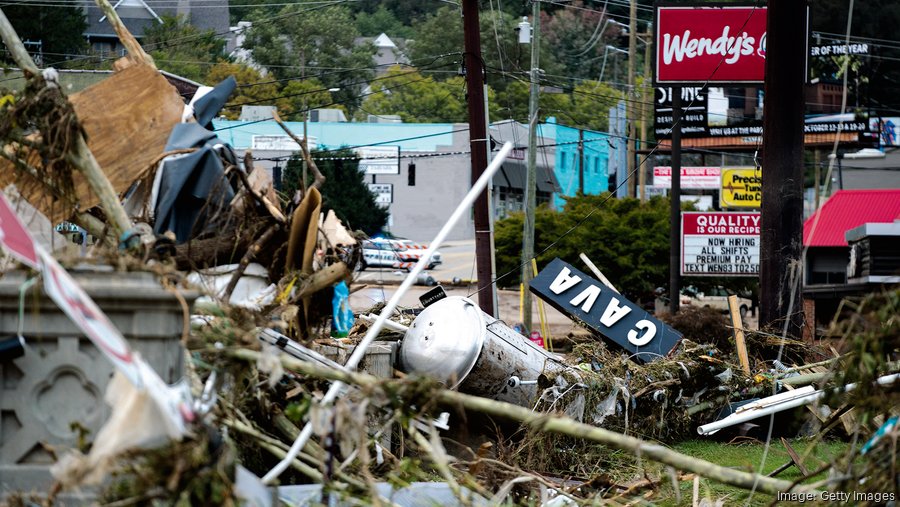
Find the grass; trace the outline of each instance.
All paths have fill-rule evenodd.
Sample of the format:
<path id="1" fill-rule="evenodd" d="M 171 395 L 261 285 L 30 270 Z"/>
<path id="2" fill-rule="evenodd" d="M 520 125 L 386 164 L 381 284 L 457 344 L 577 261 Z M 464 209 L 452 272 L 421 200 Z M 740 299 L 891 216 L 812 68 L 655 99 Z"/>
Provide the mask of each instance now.
<path id="1" fill-rule="evenodd" d="M 674 450 L 690 456 L 706 460 L 722 466 L 753 472 L 758 471 L 764 451 L 764 442 L 753 440 L 735 443 L 727 443 L 703 440 L 693 440 L 679 443 L 672 446 Z M 714 502 L 719 499 L 724 500 L 724 505 L 747 505 L 750 492 L 701 478 L 700 483 L 700 498 L 707 498 Z M 803 463 L 810 472 L 846 453 L 849 443 L 838 441 L 817 442 Z M 667 506 L 691 505 L 693 481 L 680 481 L 680 503 L 670 480 L 665 481 L 653 500 L 655 504 Z M 779 439 L 773 438 L 763 470 L 765 476 L 791 459 Z M 802 459 L 812 441 L 804 439 L 788 439 L 789 443 Z M 769 494 L 754 493 L 748 505 L 770 505 L 775 498 Z M 793 481 L 801 477 L 798 467 L 792 466 L 778 475 L 779 479 Z M 807 482 L 814 482 L 826 477 L 824 472 Z"/>

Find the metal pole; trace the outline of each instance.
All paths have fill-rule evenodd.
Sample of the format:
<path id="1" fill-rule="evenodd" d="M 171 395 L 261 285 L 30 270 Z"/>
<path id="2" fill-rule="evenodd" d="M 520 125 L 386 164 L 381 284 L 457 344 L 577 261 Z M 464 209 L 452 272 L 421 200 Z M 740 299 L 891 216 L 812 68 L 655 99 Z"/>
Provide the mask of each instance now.
<path id="1" fill-rule="evenodd" d="M 680 198 L 681 140 L 681 111 L 682 103 L 680 86 L 672 86 L 672 107 L 673 123 L 671 145 L 671 178 L 670 201 L 670 291 L 670 311 L 673 315 L 678 312 L 680 303 L 680 287 L 681 221 Z"/>
<path id="2" fill-rule="evenodd" d="M 767 56 L 765 64 L 765 91 L 762 166 L 765 174 L 762 180 L 761 242 L 760 261 L 760 328 L 789 319 L 789 334 L 799 337 L 803 322 L 799 291 L 793 291 L 794 271 L 801 261 L 803 205 L 804 94 L 806 26 L 797 26 L 798 22 L 805 23 L 807 3 L 802 1 L 790 2 L 767 0 Z M 794 315 L 787 315 L 790 307 Z"/>
<path id="3" fill-rule="evenodd" d="M 627 95 L 633 99 L 636 95 L 635 90 L 635 68 L 637 25 L 637 0 L 630 0 L 628 68 L 627 82 L 628 86 Z M 635 187 L 633 177 L 635 166 L 635 147 L 636 127 L 635 120 L 631 114 L 627 124 L 627 172 L 628 176 L 627 191 L 627 197 L 635 197 Z M 636 109 L 632 107 L 632 112 Z"/>
<path id="4" fill-rule="evenodd" d="M 843 153 L 839 152 L 837 155 L 838 169 L 838 186 L 839 190 L 843 190 L 842 167 L 842 163 Z"/>
<path id="5" fill-rule="evenodd" d="M 534 256 L 534 241 L 536 194 L 536 134 L 538 122 L 539 106 L 539 61 L 540 27 L 540 2 L 533 1 L 533 20 L 530 82 L 528 155 L 525 195 L 525 216 L 523 234 L 522 276 L 524 297 L 523 302 L 523 323 L 529 332 L 532 326 L 532 315 L 531 294 L 528 288 L 533 277 L 531 264 L 531 260 Z"/>
<path id="6" fill-rule="evenodd" d="M 485 121 L 484 90 L 484 69 L 481 54 L 478 0 L 463 0 L 463 15 L 465 46 L 465 73 L 468 102 L 468 113 L 471 154 L 471 180 L 473 184 L 480 176 L 487 164 L 487 152 L 484 142 L 487 138 Z M 489 206 L 487 192 L 482 192 L 474 203 L 474 222 L 476 245 L 477 282 L 479 307 L 488 315 L 494 315 L 494 290 L 491 269 L 492 263 L 491 236 L 489 218 Z"/>

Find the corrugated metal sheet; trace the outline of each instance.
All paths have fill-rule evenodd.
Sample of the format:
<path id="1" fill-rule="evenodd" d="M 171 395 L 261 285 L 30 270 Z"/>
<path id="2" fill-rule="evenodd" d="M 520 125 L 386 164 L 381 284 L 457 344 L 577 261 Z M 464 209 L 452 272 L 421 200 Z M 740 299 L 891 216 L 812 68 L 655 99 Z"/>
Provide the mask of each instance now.
<path id="1" fill-rule="evenodd" d="M 848 246 L 845 236 L 846 231 L 867 223 L 888 223 L 900 219 L 900 189 L 880 190 L 840 190 L 830 197 L 818 212 L 809 217 L 804 223 L 803 240 L 804 245 L 815 247 Z M 820 217 L 814 231 L 813 225 L 817 215 Z"/>

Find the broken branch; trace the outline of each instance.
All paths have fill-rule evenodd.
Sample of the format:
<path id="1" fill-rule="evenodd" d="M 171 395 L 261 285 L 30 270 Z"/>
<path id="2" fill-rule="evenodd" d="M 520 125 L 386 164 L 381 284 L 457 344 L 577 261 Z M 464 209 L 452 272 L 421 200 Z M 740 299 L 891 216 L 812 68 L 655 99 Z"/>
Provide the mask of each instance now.
<path id="1" fill-rule="evenodd" d="M 106 0 L 95 0 L 96 4 L 104 13 L 110 23 L 113 27 L 117 35 L 133 60 L 146 64 L 156 69 L 155 64 L 151 56 L 144 51 L 140 44 L 124 25 L 113 6 Z"/>
<path id="2" fill-rule="evenodd" d="M 314 176 L 314 181 L 309 188 L 321 188 L 326 179 L 320 171 L 311 156 L 308 149 L 306 138 L 300 139 L 285 125 L 276 111 L 273 111 L 273 119 L 282 129 L 288 135 L 301 146 L 301 154 L 304 160 L 312 171 Z"/>
<path id="3" fill-rule="evenodd" d="M 661 445 L 649 443 L 637 438 L 581 423 L 567 417 L 535 413 L 526 408 L 508 403 L 482 398 L 453 391 L 442 389 L 435 393 L 436 399 L 443 404 L 467 409 L 498 417 L 514 420 L 538 430 L 561 434 L 592 441 L 618 449 L 628 451 L 681 470 L 689 471 L 719 482 L 746 489 L 753 489 L 772 494 L 789 491 L 795 486 L 789 482 L 720 466 L 713 463 L 676 452 Z M 329 369 L 283 355 L 279 358 L 285 368 L 311 376 L 369 387 L 375 386 L 382 382 L 387 385 L 395 385 L 397 381 L 387 381 L 362 373 Z M 235 358 L 255 362 L 259 359 L 261 353 L 245 349 L 228 351 Z M 795 490 L 801 492 L 816 492 L 807 486 L 797 486 Z"/>

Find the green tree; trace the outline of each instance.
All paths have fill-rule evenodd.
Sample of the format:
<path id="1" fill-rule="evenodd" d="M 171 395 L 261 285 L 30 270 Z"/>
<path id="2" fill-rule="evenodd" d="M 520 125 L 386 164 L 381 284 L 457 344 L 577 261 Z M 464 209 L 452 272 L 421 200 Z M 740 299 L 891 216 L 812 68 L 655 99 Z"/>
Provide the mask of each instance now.
<path id="1" fill-rule="evenodd" d="M 30 5 L 25 2 L 3 5 L 2 10 L 33 57 L 37 56 L 39 47 L 41 56 L 41 66 L 48 67 L 81 55 L 89 48 L 83 34 L 87 26 L 84 11 L 81 6 L 65 7 L 53 5 Z M 4 47 L 0 52 L 0 60 L 12 62 Z"/>
<path id="2" fill-rule="evenodd" d="M 371 13 L 363 11 L 356 14 L 356 26 L 362 36 L 369 37 L 376 37 L 382 33 L 386 33 L 391 37 L 409 38 L 413 36 L 414 30 L 410 27 L 405 25 L 398 19 L 393 11 L 389 10 L 383 5 L 379 5 L 377 9 Z"/>
<path id="3" fill-rule="evenodd" d="M 206 81 L 214 85 L 230 76 L 234 76 L 239 85 L 222 111 L 222 115 L 229 119 L 235 119 L 239 117 L 242 105 L 277 105 L 281 95 L 279 85 L 270 78 L 264 77 L 256 70 L 246 65 L 238 63 L 222 62 L 218 63 L 212 67 L 206 76 Z"/>
<path id="4" fill-rule="evenodd" d="M 197 81 L 201 81 L 215 62 L 224 57 L 225 41 L 217 36 L 213 30 L 202 31 L 190 24 L 185 16 L 162 15 L 162 24 L 151 24 L 146 30 L 142 44 L 154 59 L 158 67 L 169 72 Z"/>
<path id="5" fill-rule="evenodd" d="M 527 124 L 529 116 L 529 106 L 530 84 L 524 81 L 514 81 L 503 90 L 497 93 L 497 105 L 498 113 L 497 117 L 492 117 L 492 121 L 512 118 Z M 568 116 L 572 107 L 570 95 L 563 93 L 548 93 L 544 92 L 539 95 L 539 116 L 542 120 L 549 116 Z M 561 122 L 567 123 L 568 119 Z"/>
<path id="6" fill-rule="evenodd" d="M 318 80 L 313 78 L 305 80 L 291 80 L 281 90 L 280 97 L 276 103 L 282 118 L 293 121 L 302 121 L 308 110 L 322 107 L 342 109 L 347 114 L 346 108 L 340 104 L 335 104 L 331 92 Z"/>
<path id="7" fill-rule="evenodd" d="M 399 115 L 406 123 L 461 122 L 467 121 L 467 111 L 465 97 L 465 84 L 462 77 L 454 77 L 444 81 L 436 81 L 433 77 L 424 76 L 413 70 L 395 67 L 388 70 L 387 79 L 380 80 L 372 84 L 373 93 L 366 98 L 358 116 L 369 114 L 384 115 Z"/>
<path id="8" fill-rule="evenodd" d="M 322 6 L 319 2 L 303 0 L 286 6 L 273 18 L 271 11 L 255 10 L 252 17 L 266 21 L 255 23 L 246 33 L 245 47 L 251 50 L 255 61 L 266 68 L 278 79 L 303 79 L 316 77 L 327 87 L 341 88 L 334 94 L 337 101 L 356 106 L 360 92 L 367 80 L 374 76 L 373 61 L 375 50 L 373 44 L 357 44 L 355 39 L 359 36 L 350 9 L 341 5 Z"/>
<path id="9" fill-rule="evenodd" d="M 598 79 L 601 73 L 606 45 L 617 45 L 616 37 L 626 33 L 619 25 L 607 24 L 608 17 L 603 16 L 602 12 L 576 8 L 584 7 L 584 1 L 578 0 L 573 5 L 574 9 L 560 9 L 547 16 L 542 25 L 542 34 L 547 40 L 553 55 L 563 67 L 565 75 L 572 78 L 587 79 Z M 607 60 L 606 79 L 611 76 L 611 62 Z"/>
<path id="10" fill-rule="evenodd" d="M 609 128 L 609 108 L 614 106 L 625 97 L 622 93 L 609 85 L 595 81 L 584 81 L 575 86 L 573 91 L 571 108 L 566 116 L 572 121 L 574 126 L 606 132 Z M 628 108 L 628 117 L 638 117 L 640 112 L 631 110 L 636 104 L 632 102 L 627 104 Z"/>
<path id="11" fill-rule="evenodd" d="M 356 230 L 361 230 L 370 235 L 377 233 L 386 225 L 389 213 L 387 209 L 382 207 L 376 203 L 376 195 L 366 186 L 364 173 L 359 170 L 355 152 L 348 149 L 325 152 L 322 159 L 317 158 L 317 151 L 313 151 L 312 155 L 318 167 L 326 179 L 320 190 L 323 200 L 323 212 L 333 208 L 335 213 L 347 227 Z M 293 157 L 287 164 L 284 177 L 284 188 L 287 195 L 293 195 L 298 187 L 302 172 L 302 161 L 300 157 Z"/>
<path id="12" fill-rule="evenodd" d="M 527 72 L 530 68 L 530 45 L 518 43 L 517 27 L 521 19 L 503 11 L 496 10 L 483 13 L 480 19 L 480 32 L 482 43 L 483 58 L 487 69 L 487 80 L 489 85 L 496 90 L 502 90 L 509 84 L 519 79 L 528 79 Z M 445 60 L 434 60 L 439 56 L 454 52 L 461 53 L 464 47 L 464 36 L 460 11 L 456 8 L 444 6 L 429 15 L 415 27 L 416 33 L 409 45 L 410 56 L 414 64 L 419 66 L 422 70 L 445 63 Z M 541 44 L 541 69 L 548 75 L 558 75 L 562 69 L 550 51 L 550 47 L 544 39 Z M 456 56 L 458 62 L 462 56 Z"/>
<path id="13" fill-rule="evenodd" d="M 424 2 L 420 0 L 393 0 L 389 2 L 384 2 L 384 0 L 359 0 L 353 7 L 360 12 L 372 14 L 382 9 L 386 9 L 405 26 L 412 26 L 423 19 L 425 15 L 434 11 L 441 5 L 437 2 Z"/>
<path id="14" fill-rule="evenodd" d="M 555 212 L 545 207 L 539 208 L 536 213 L 535 234 L 535 252 L 541 252 L 555 242 L 554 246 L 536 258 L 540 268 L 556 257 L 577 265 L 580 252 L 586 253 L 605 275 L 631 300 L 639 303 L 651 300 L 654 289 L 667 284 L 669 267 L 669 205 L 667 199 L 655 197 L 642 204 L 636 199 L 611 199 L 608 193 L 596 196 L 580 196 L 569 198 L 562 212 Z M 519 213 L 496 223 L 495 241 L 498 274 L 510 273 L 499 281 L 500 285 L 516 287 L 519 283 L 522 243 L 523 215 Z"/>

